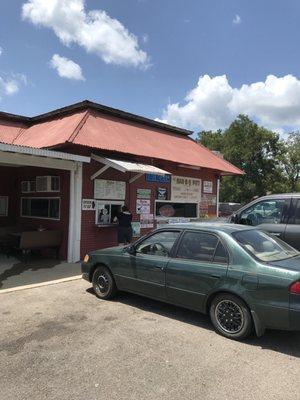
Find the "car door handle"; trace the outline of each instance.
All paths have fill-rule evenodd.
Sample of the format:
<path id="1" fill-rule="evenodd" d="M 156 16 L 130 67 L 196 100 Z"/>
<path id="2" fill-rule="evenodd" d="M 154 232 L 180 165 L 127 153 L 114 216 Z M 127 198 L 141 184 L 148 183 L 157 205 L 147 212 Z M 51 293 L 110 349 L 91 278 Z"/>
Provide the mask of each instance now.
<path id="1" fill-rule="evenodd" d="M 155 264 L 154 269 L 158 269 L 162 271 L 166 268 L 164 266 L 160 266 L 156 265 Z"/>
<path id="2" fill-rule="evenodd" d="M 216 279 L 220 279 L 221 277 L 221 275 L 213 274 L 209 276 L 211 276 L 211 278 Z"/>
<path id="3" fill-rule="evenodd" d="M 272 235 L 276 236 L 280 236 L 281 234 L 281 232 L 271 232 Z"/>

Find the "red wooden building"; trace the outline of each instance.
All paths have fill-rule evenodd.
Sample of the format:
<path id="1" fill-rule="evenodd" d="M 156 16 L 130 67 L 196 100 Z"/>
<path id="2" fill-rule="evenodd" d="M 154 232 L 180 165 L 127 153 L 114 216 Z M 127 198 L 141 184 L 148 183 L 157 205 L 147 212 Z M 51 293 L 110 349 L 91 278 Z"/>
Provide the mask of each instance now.
<path id="1" fill-rule="evenodd" d="M 73 105 L 31 118 L 0 112 L 0 226 L 17 226 L 20 230 L 41 228 L 61 230 L 63 234 L 61 257 L 75 262 L 88 251 L 116 244 L 116 227 L 112 221 L 121 204 L 127 204 L 133 215 L 135 236 L 139 236 L 157 225 L 216 215 L 218 211 L 219 182 L 222 175 L 240 175 L 242 171 L 196 142 L 190 136 L 192 132 L 87 101 Z"/>

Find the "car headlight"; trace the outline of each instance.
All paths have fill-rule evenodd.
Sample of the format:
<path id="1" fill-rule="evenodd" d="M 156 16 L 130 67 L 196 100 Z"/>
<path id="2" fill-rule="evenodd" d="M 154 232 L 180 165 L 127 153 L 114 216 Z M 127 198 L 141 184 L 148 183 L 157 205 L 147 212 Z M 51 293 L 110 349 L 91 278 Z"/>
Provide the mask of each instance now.
<path id="1" fill-rule="evenodd" d="M 83 261 L 87 263 L 89 260 L 89 256 L 90 255 L 86 254 L 83 260 Z"/>

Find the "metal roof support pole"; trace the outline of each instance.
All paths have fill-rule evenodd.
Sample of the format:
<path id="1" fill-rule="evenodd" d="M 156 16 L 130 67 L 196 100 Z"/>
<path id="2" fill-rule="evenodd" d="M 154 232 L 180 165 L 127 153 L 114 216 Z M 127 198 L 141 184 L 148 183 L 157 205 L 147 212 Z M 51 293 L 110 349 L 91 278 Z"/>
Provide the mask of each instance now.
<path id="1" fill-rule="evenodd" d="M 74 240 L 74 236 L 75 214 L 75 188 L 74 190 L 75 184 L 75 171 L 71 169 L 70 174 L 70 181 L 69 202 L 69 219 L 68 240 L 68 256 L 67 254 L 68 259 L 67 259 L 70 263 L 75 261 L 74 258 L 74 249 L 73 244 Z"/>
<path id="2" fill-rule="evenodd" d="M 69 221 L 68 244 L 68 262 L 76 262 L 80 260 L 80 254 L 81 232 L 81 213 L 82 191 L 82 163 L 76 163 L 76 169 L 71 171 L 70 172 L 70 183 L 69 214 Z"/>
<path id="3" fill-rule="evenodd" d="M 220 177 L 218 177 L 217 182 L 217 192 L 216 207 L 216 212 L 218 218 L 219 216 L 219 199 L 220 183 Z"/>

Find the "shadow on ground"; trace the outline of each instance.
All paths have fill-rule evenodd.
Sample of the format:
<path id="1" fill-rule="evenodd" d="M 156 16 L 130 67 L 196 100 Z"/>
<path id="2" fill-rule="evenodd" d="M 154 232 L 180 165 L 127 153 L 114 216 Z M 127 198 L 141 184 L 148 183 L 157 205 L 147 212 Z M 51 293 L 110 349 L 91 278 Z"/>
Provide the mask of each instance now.
<path id="1" fill-rule="evenodd" d="M 50 258 L 45 258 L 38 255 L 33 255 L 27 264 L 24 263 L 15 257 L 4 258 L 0 259 L 0 289 L 7 289 L 24 285 L 36 284 L 39 283 L 74 276 L 80 274 L 80 264 L 76 263 L 69 263 Z"/>
<path id="2" fill-rule="evenodd" d="M 200 313 L 182 308 L 158 301 L 142 297 L 134 294 L 126 293 L 120 293 L 114 301 L 129 305 L 130 306 L 154 313 L 186 323 L 206 329 L 213 330 L 209 317 Z M 243 342 L 244 343 L 251 346 L 256 346 L 264 350 L 269 350 L 279 352 L 294 357 L 300 358 L 300 332 L 291 332 L 285 331 L 267 330 L 263 336 L 259 338 L 254 335 Z M 87 292 L 95 296 L 93 289 L 89 288 Z"/>

